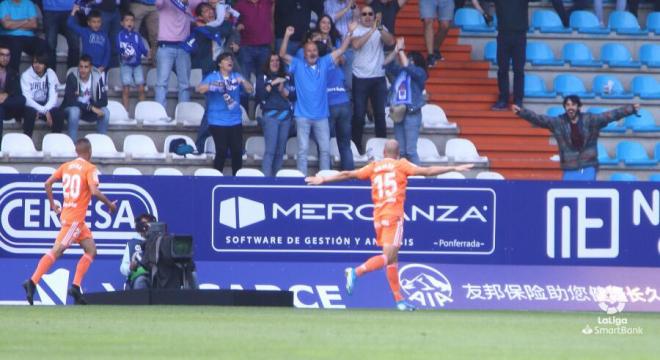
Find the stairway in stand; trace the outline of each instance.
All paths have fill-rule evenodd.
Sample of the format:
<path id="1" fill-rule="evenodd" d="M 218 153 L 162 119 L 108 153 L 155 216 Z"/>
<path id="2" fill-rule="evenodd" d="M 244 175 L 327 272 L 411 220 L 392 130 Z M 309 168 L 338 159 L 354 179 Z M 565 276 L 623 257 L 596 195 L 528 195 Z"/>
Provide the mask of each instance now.
<path id="1" fill-rule="evenodd" d="M 458 124 L 460 131 L 460 137 L 466 138 L 475 143 L 480 154 L 489 157 L 491 170 L 499 172 L 508 179 L 536 179 L 553 180 L 560 179 L 561 173 L 558 162 L 551 161 L 550 157 L 558 153 L 557 146 L 549 144 L 550 134 L 546 129 L 535 128 L 525 121 L 513 115 L 511 111 L 501 112 L 490 111 L 490 107 L 496 102 L 498 93 L 497 80 L 488 76 L 490 65 L 485 61 L 475 61 L 470 58 L 471 46 L 458 44 L 460 30 L 452 28 L 441 49 L 445 60 L 438 62 L 436 66 L 429 71 L 429 79 L 426 87 L 430 97 L 429 101 L 443 108 L 449 120 Z M 406 49 L 419 51 L 426 56 L 423 37 L 423 24 L 419 17 L 418 0 L 409 0 L 397 17 L 397 36 L 406 37 Z"/>

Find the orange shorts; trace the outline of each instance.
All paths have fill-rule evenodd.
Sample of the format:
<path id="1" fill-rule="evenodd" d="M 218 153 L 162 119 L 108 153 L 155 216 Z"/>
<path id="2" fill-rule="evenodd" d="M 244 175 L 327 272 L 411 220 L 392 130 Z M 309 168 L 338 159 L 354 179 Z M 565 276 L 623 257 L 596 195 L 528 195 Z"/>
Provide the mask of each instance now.
<path id="1" fill-rule="evenodd" d="M 56 243 L 59 243 L 63 246 L 68 248 L 72 243 L 79 243 L 81 240 L 90 239 L 93 237 L 91 232 L 84 222 L 74 222 L 69 224 L 63 224 L 61 229 L 56 238 Z"/>
<path id="2" fill-rule="evenodd" d="M 393 245 L 401 248 L 403 236 L 403 218 L 394 216 L 395 217 L 387 217 L 379 218 L 374 221 L 374 225 L 376 233 L 376 241 L 378 246 L 382 247 L 386 245 Z"/>

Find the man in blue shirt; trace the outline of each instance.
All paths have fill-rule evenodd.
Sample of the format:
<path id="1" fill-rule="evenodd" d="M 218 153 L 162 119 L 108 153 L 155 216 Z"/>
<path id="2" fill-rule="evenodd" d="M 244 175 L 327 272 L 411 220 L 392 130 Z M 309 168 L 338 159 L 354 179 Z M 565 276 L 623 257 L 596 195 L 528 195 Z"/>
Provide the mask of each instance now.
<path id="1" fill-rule="evenodd" d="M 296 80 L 296 93 L 297 99 L 294 109 L 294 116 L 296 121 L 298 145 L 297 167 L 303 174 L 307 175 L 307 156 L 309 145 L 310 132 L 313 131 L 319 147 L 319 166 L 320 170 L 330 169 L 330 133 L 328 119 L 329 113 L 327 89 L 329 72 L 335 65 L 337 60 L 346 50 L 349 46 L 353 31 L 358 25 L 352 22 L 349 26 L 349 31 L 345 37 L 340 48 L 325 56 L 319 58 L 318 47 L 314 42 L 304 43 L 304 60 L 293 57 L 286 52 L 289 39 L 296 30 L 292 27 L 287 27 L 279 52 L 280 57 L 290 66 L 289 70 Z"/>
<path id="2" fill-rule="evenodd" d="M 80 56 L 79 41 L 77 34 L 67 26 L 67 22 L 71 8 L 72 8 L 75 0 L 43 0 L 43 27 L 50 57 L 48 67 L 52 69 L 56 69 L 56 53 L 58 34 L 65 36 L 68 47 L 67 62 L 67 68 L 76 67 Z"/>
<path id="3" fill-rule="evenodd" d="M 10 63 L 8 67 L 15 71 L 19 71 L 20 60 L 23 51 L 31 56 L 45 52 L 47 46 L 44 40 L 36 37 L 34 31 L 37 27 L 37 14 L 36 7 L 32 1 L 28 0 L 5 0 L 0 3 L 0 23 L 2 26 L 0 30 L 0 42 L 4 44 L 10 49 L 11 55 Z"/>

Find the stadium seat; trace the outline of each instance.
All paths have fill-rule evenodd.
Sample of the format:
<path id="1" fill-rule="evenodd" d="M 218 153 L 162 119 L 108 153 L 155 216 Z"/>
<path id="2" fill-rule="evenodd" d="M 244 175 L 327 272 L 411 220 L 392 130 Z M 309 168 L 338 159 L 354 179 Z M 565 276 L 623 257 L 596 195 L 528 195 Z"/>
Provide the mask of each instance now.
<path id="1" fill-rule="evenodd" d="M 620 35 L 634 35 L 645 36 L 649 33 L 645 30 L 641 29 L 636 17 L 632 13 L 625 11 L 614 11 L 610 13 L 608 23 L 609 27 Z"/>
<path id="2" fill-rule="evenodd" d="M 610 176 L 610 180 L 613 181 L 638 181 L 638 179 L 635 175 L 628 173 L 615 173 Z"/>
<path id="3" fill-rule="evenodd" d="M 436 162 L 447 161 L 447 158 L 439 155 L 438 151 L 434 143 L 430 139 L 426 138 L 418 138 L 417 145 L 417 152 L 419 157 L 422 162 Z"/>
<path id="4" fill-rule="evenodd" d="M 329 176 L 338 175 L 340 172 L 336 170 L 328 169 L 330 170 L 322 170 L 318 172 L 317 172 L 316 176 L 326 177 Z"/>
<path id="5" fill-rule="evenodd" d="M 548 108 L 546 112 L 546 115 L 554 117 L 557 117 L 562 115 L 565 113 L 565 109 L 561 106 L 553 106 L 549 108 Z"/>
<path id="6" fill-rule="evenodd" d="M 116 92 L 120 92 L 123 90 L 123 86 L 121 78 L 120 67 L 115 67 L 109 69 L 106 73 L 107 84 L 107 88 Z"/>
<path id="7" fill-rule="evenodd" d="M 477 10 L 470 8 L 460 8 L 455 12 L 454 17 L 454 24 L 459 27 L 464 31 L 469 32 L 494 32 L 496 27 L 492 26 L 488 26 L 485 20 L 481 14 Z"/>
<path id="8" fill-rule="evenodd" d="M 526 74 L 524 78 L 524 96 L 532 98 L 555 98 L 557 94 L 556 92 L 546 90 L 545 83 L 543 79 L 539 75 L 533 74 Z"/>
<path id="9" fill-rule="evenodd" d="M 19 171 L 15 168 L 11 166 L 8 166 L 0 165 L 0 174 L 19 174 Z"/>
<path id="10" fill-rule="evenodd" d="M 158 168 L 154 171 L 153 175 L 156 176 L 183 176 L 183 174 L 179 169 L 167 167 L 161 167 L 163 168 Z"/>
<path id="11" fill-rule="evenodd" d="M 607 152 L 607 151 L 604 145 L 600 142 L 597 143 L 598 160 L 599 164 L 604 165 L 617 165 L 619 161 L 615 158 L 611 158 Z"/>
<path id="12" fill-rule="evenodd" d="M 110 114 L 110 118 L 109 120 L 110 124 L 117 125 L 122 125 L 135 124 L 138 122 L 133 119 L 130 119 L 128 112 L 121 103 L 117 101 L 109 100 L 107 107 Z"/>
<path id="13" fill-rule="evenodd" d="M 175 112 L 175 120 L 177 123 L 181 123 L 185 126 L 193 126 L 197 127 L 200 126 L 205 111 L 204 107 L 200 104 L 195 102 L 181 102 L 176 105 Z"/>
<path id="14" fill-rule="evenodd" d="M 215 143 L 213 138 L 212 137 L 208 137 L 205 141 L 204 148 L 204 153 L 209 154 L 215 154 L 216 150 L 215 149 Z"/>
<path id="15" fill-rule="evenodd" d="M 620 121 L 613 121 L 615 122 L 610 122 L 606 127 L 602 128 L 601 132 L 612 133 L 625 133 L 626 131 L 626 127 L 621 124 Z M 594 114 L 599 114 L 610 110 L 607 109 L 602 107 L 590 107 L 587 112 Z"/>
<path id="16" fill-rule="evenodd" d="M 132 134 L 126 136 L 124 140 L 123 146 L 123 150 L 126 154 L 130 154 L 133 158 L 148 159 L 161 159 L 165 158 L 165 154 L 158 151 L 153 141 L 149 136 L 138 134 Z"/>
<path id="17" fill-rule="evenodd" d="M 297 159 L 298 149 L 298 145 L 297 138 L 289 138 L 287 142 L 286 147 L 285 153 L 288 159 Z M 314 140 L 310 139 L 309 140 L 308 153 L 307 157 L 308 161 L 313 161 L 318 160 L 318 146 Z"/>
<path id="18" fill-rule="evenodd" d="M 340 156 L 337 143 L 336 138 L 331 138 L 330 143 L 330 151 L 332 160 L 336 162 L 340 162 Z M 354 162 L 364 162 L 368 161 L 367 155 L 360 155 L 356 145 L 351 140 L 351 149 L 353 157 Z"/>
<path id="19" fill-rule="evenodd" d="M 569 22 L 571 27 L 581 33 L 591 34 L 596 35 L 608 35 L 610 31 L 609 27 L 602 27 L 600 24 L 598 19 L 594 13 L 587 11 L 580 10 L 578 11 L 572 11 L 571 13 Z"/>
<path id="20" fill-rule="evenodd" d="M 560 59 L 556 59 L 552 50 L 545 42 L 538 42 L 532 41 L 527 43 L 526 50 L 526 58 L 532 65 L 537 66 L 564 66 L 564 61 Z"/>
<path id="21" fill-rule="evenodd" d="M 458 162 L 487 162 L 487 158 L 483 157 L 479 155 L 475 146 L 471 141 L 467 139 L 458 138 L 454 138 L 447 141 L 445 148 L 445 155 L 451 160 Z"/>
<path id="22" fill-rule="evenodd" d="M 0 151 L 12 157 L 19 157 L 23 158 L 30 157 L 43 157 L 43 152 L 36 150 L 31 138 L 24 134 L 20 133 L 6 133 L 2 138 L 0 146 Z"/>
<path id="23" fill-rule="evenodd" d="M 617 158 L 623 161 L 626 166 L 654 166 L 659 162 L 655 159 L 649 158 L 648 154 L 641 143 L 634 141 L 620 141 L 616 147 Z"/>
<path id="24" fill-rule="evenodd" d="M 189 80 L 190 85 L 192 88 L 196 88 L 201 82 L 203 80 L 203 76 L 202 69 L 194 68 L 196 69 L 191 69 Z"/>
<path id="25" fill-rule="evenodd" d="M 194 142 L 190 137 L 184 135 L 172 134 L 174 135 L 169 135 L 165 138 L 164 142 L 163 153 L 166 154 L 170 154 L 173 159 L 201 159 L 205 158 L 205 154 L 198 154 L 198 150 Z M 194 150 L 195 154 L 188 154 L 184 156 L 173 153 L 170 152 L 170 146 L 171 142 L 176 139 L 184 139 L 188 145 L 192 146 Z"/>
<path id="26" fill-rule="evenodd" d="M 601 60 L 610 67 L 615 68 L 640 68 L 642 64 L 638 61 L 633 61 L 632 56 L 630 52 L 627 47 L 619 43 L 605 43 L 601 48 Z"/>
<path id="27" fill-rule="evenodd" d="M 256 120 L 254 120 L 250 119 L 248 113 L 245 108 L 241 105 L 242 118 L 242 122 L 243 126 L 251 126 L 249 127 L 257 126 L 258 124 Z"/>
<path id="28" fill-rule="evenodd" d="M 165 109 L 161 104 L 155 101 L 141 101 L 136 104 L 135 110 L 135 116 L 136 120 L 141 120 L 146 125 L 175 125 L 171 118 L 169 118 Z"/>
<path id="29" fill-rule="evenodd" d="M 264 177 L 265 175 L 260 170 L 252 168 L 242 168 L 237 171 L 237 172 L 235 176 L 238 177 Z"/>
<path id="30" fill-rule="evenodd" d="M 464 174 L 460 172 L 452 171 L 437 175 L 436 178 L 441 179 L 464 179 L 466 178 Z"/>
<path id="31" fill-rule="evenodd" d="M 477 174 L 475 178 L 477 179 L 488 180 L 505 180 L 504 176 L 497 172 L 489 171 L 482 171 Z"/>
<path id="32" fill-rule="evenodd" d="M 551 10 L 535 10 L 532 16 L 531 30 L 537 30 L 543 33 L 571 33 L 572 30 L 564 27 L 562 22 L 560 18 L 556 12 Z"/>
<path id="33" fill-rule="evenodd" d="M 595 98 L 595 94 L 592 92 L 587 92 L 584 84 L 581 79 L 574 75 L 570 74 L 560 74 L 555 77 L 554 82 L 554 89 L 560 96 L 577 95 L 584 99 L 591 99 Z M 526 79 L 529 76 L 525 76 Z"/>
<path id="34" fill-rule="evenodd" d="M 213 168 L 200 168 L 195 170 L 194 175 L 195 176 L 215 177 L 219 177 L 223 176 L 223 173 Z"/>
<path id="35" fill-rule="evenodd" d="M 440 106 L 433 104 L 426 104 L 421 108 L 422 122 L 422 126 L 429 129 L 452 128 L 452 129 L 458 126 L 454 123 L 450 123 L 444 111 Z"/>
<path id="36" fill-rule="evenodd" d="M 102 134 L 88 134 L 84 137 L 90 141 L 92 145 L 92 149 L 93 157 L 106 158 L 124 158 L 125 154 L 121 152 L 118 152 L 112 140 L 108 135 Z"/>
<path id="37" fill-rule="evenodd" d="M 117 175 L 136 176 L 140 176 L 143 174 L 142 173 L 139 169 L 131 167 L 118 167 L 113 170 L 112 176 L 113 175 Z"/>
<path id="38" fill-rule="evenodd" d="M 65 36 L 61 35 L 62 34 L 57 34 L 57 39 L 56 48 L 55 52 L 57 57 L 58 56 L 64 57 L 68 56 L 68 44 Z"/>
<path id="39" fill-rule="evenodd" d="M 47 166 L 37 166 L 33 168 L 32 168 L 30 172 L 30 174 L 41 175 L 52 175 L 57 169 Z"/>
<path id="40" fill-rule="evenodd" d="M 156 85 L 157 79 L 157 75 L 156 68 L 152 68 L 147 72 L 146 81 L 146 85 L 154 90 Z M 168 92 L 178 92 L 178 80 L 176 75 L 172 70 L 170 73 L 167 89 Z"/>
<path id="41" fill-rule="evenodd" d="M 262 160 L 265 152 L 265 140 L 263 136 L 251 136 L 246 140 L 245 145 L 245 150 L 248 157 L 251 157 L 256 160 Z"/>
<path id="42" fill-rule="evenodd" d="M 490 61 L 491 63 L 496 64 L 497 64 L 497 45 L 496 41 L 491 41 L 487 42 L 484 48 L 484 60 Z"/>
<path id="43" fill-rule="evenodd" d="M 292 177 L 296 178 L 301 177 L 299 178 L 304 178 L 305 176 L 303 173 L 296 169 L 281 169 L 276 173 L 276 177 Z"/>
<path id="44" fill-rule="evenodd" d="M 381 138 L 370 138 L 367 142 L 365 146 L 365 152 L 368 159 L 373 160 L 379 160 L 383 159 L 384 154 L 383 153 L 384 147 L 387 139 Z"/>
<path id="45" fill-rule="evenodd" d="M 603 61 L 595 60 L 591 50 L 586 44 L 579 42 L 581 43 L 568 43 L 564 45 L 562 52 L 563 59 L 567 62 L 572 66 L 577 67 L 602 67 L 603 63 L 601 62 Z"/>
<path id="46" fill-rule="evenodd" d="M 650 32 L 655 32 L 656 35 L 660 35 L 660 12 L 656 11 L 656 12 L 649 13 L 647 17 L 646 24 L 647 30 Z"/>
<path id="47" fill-rule="evenodd" d="M 660 142 L 657 142 L 654 149 L 654 157 L 659 163 L 660 161 Z"/>
<path id="48" fill-rule="evenodd" d="M 60 157 L 73 158 L 77 157 L 75 150 L 75 146 L 71 138 L 67 135 L 59 133 L 49 133 L 44 136 L 42 143 L 42 151 L 46 154 L 50 154 L 51 157 Z"/>
<path id="49" fill-rule="evenodd" d="M 640 62 L 650 68 L 660 68 L 660 44 L 645 44 L 640 47 L 639 52 L 639 56 Z"/>
<path id="50" fill-rule="evenodd" d="M 625 91 L 621 82 L 616 76 L 604 74 L 601 74 L 596 76 L 593 80 L 593 84 L 592 88 L 594 93 L 600 97 L 604 99 L 631 99 L 634 97 L 632 93 Z"/>
<path id="51" fill-rule="evenodd" d="M 635 95 L 640 97 L 642 99 L 660 99 L 660 84 L 653 75 L 638 75 L 633 78 L 632 83 L 632 91 Z"/>
<path id="52" fill-rule="evenodd" d="M 660 173 L 655 173 L 649 176 L 649 181 L 656 182 L 660 182 Z"/>
<path id="53" fill-rule="evenodd" d="M 660 126 L 656 125 L 656 123 L 652 113 L 646 109 L 640 109 L 638 112 L 638 116 L 634 114 L 628 116 L 624 119 L 624 123 L 625 127 L 631 129 L 635 132 L 656 132 L 660 131 Z"/>

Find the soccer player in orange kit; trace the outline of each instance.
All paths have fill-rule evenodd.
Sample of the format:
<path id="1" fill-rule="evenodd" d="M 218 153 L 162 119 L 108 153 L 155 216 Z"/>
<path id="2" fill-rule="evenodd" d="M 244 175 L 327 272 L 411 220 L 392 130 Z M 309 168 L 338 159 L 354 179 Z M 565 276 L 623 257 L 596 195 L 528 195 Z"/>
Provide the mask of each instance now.
<path id="1" fill-rule="evenodd" d="M 57 236 L 54 246 L 41 258 L 31 278 L 23 283 L 29 305 L 33 305 L 33 297 L 36 289 L 36 285 L 53 264 L 73 242 L 78 243 L 85 250 L 76 267 L 73 283 L 68 292 L 76 304 L 86 304 L 80 288 L 81 282 L 96 254 L 96 246 L 91 232 L 84 222 L 88 206 L 93 195 L 105 204 L 112 214 L 116 209 L 116 202 L 110 202 L 106 196 L 98 189 L 99 182 L 97 168 L 90 162 L 92 149 L 89 140 L 83 138 L 76 141 L 75 148 L 79 158 L 61 165 L 45 183 L 45 188 L 50 204 L 51 210 L 60 215 L 61 223 L 61 229 Z M 62 180 L 63 204 L 61 208 L 55 204 L 52 190 L 54 182 Z"/>
<path id="2" fill-rule="evenodd" d="M 387 140 L 384 149 L 384 160 L 375 161 L 358 170 L 344 171 L 336 175 L 325 177 L 308 177 L 304 180 L 311 185 L 320 185 L 327 182 L 333 182 L 354 179 L 371 180 L 372 190 L 372 199 L 374 203 L 374 223 L 377 245 L 383 248 L 382 254 L 374 256 L 358 267 L 345 269 L 347 293 L 352 294 L 357 278 L 367 273 L 387 266 L 386 275 L 398 309 L 404 311 L 413 311 L 416 307 L 404 300 L 400 292 L 400 286 L 398 272 L 398 253 L 402 243 L 403 235 L 404 207 L 407 177 L 416 175 L 431 176 L 450 171 L 465 171 L 473 167 L 473 163 L 456 166 L 441 166 L 419 167 L 404 159 L 399 159 L 400 154 L 399 143 L 395 140 Z"/>

